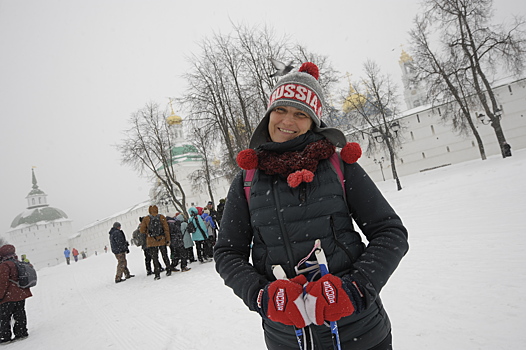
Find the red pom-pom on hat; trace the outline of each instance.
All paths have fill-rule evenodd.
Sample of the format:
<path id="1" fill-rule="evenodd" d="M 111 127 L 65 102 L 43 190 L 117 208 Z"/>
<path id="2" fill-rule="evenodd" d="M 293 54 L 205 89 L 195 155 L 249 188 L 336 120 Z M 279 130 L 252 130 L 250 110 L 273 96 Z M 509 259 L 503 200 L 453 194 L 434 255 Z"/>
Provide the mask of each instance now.
<path id="1" fill-rule="evenodd" d="M 236 158 L 236 161 L 239 167 L 245 170 L 249 170 L 257 168 L 258 164 L 258 159 L 256 151 L 253 149 L 246 149 L 240 152 L 239 152 Z"/>
<path id="2" fill-rule="evenodd" d="M 345 162 L 349 164 L 355 163 L 361 156 L 362 152 L 361 148 L 359 144 L 355 142 L 348 142 L 342 149 L 340 153 L 341 159 Z"/>
<path id="3" fill-rule="evenodd" d="M 302 64 L 303 65 L 299 68 L 299 72 L 304 72 L 312 75 L 317 81 L 319 77 L 319 70 L 316 64 L 315 64 L 311 62 L 306 62 Z"/>

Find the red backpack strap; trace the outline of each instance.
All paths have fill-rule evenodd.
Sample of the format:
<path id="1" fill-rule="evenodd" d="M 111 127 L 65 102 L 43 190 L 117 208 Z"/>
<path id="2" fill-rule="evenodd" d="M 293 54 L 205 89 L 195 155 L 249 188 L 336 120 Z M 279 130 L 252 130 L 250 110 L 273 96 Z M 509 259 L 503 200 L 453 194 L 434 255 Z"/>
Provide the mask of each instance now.
<path id="1" fill-rule="evenodd" d="M 337 174 L 341 184 L 343 190 L 344 196 L 345 198 L 346 193 L 345 186 L 343 170 L 342 161 L 338 153 L 334 152 L 332 155 L 329 159 L 332 165 L 334 170 Z"/>
<path id="2" fill-rule="evenodd" d="M 250 204 L 250 190 L 255 173 L 256 169 L 251 169 L 249 170 L 244 170 L 244 190 L 246 199 L 248 204 Z"/>

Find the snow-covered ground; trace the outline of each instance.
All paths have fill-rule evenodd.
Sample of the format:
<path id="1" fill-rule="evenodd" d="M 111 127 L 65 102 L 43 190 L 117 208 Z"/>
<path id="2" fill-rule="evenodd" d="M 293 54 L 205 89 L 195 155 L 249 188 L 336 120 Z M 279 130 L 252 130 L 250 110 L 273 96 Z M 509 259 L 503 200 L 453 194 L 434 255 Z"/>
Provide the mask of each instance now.
<path id="1" fill-rule="evenodd" d="M 493 157 L 485 161 L 478 160 L 401 178 L 404 189 L 398 193 L 393 182 L 382 182 L 378 185 L 402 218 L 409 230 L 410 250 L 381 294 L 393 324 L 394 348 L 403 350 L 442 349 L 474 350 L 479 349 L 522 349 L 526 342 L 526 231 L 524 223 L 526 212 L 526 150 L 515 151 L 512 158 Z M 39 270 L 39 284 L 33 290 L 34 297 L 27 300 L 29 339 L 3 346 L 7 349 L 229 349 L 265 349 L 259 316 L 249 311 L 222 281 L 215 271 L 213 263 L 191 264 L 192 270 L 154 281 L 152 276 L 146 276 L 141 249 L 133 247 L 128 257 L 130 270 L 137 277 L 120 284 L 113 283 L 116 261 L 112 253 L 100 254 L 75 263 Z"/>

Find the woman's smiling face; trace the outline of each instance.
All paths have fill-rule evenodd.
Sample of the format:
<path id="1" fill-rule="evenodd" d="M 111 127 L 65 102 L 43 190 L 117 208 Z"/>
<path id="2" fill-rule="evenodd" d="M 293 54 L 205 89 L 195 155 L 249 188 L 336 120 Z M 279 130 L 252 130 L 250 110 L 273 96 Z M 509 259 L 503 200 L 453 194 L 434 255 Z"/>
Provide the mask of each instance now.
<path id="1" fill-rule="evenodd" d="M 303 111 L 294 107 L 286 106 L 278 106 L 271 111 L 269 121 L 268 129 L 270 137 L 273 142 L 279 142 L 279 143 L 291 140 L 305 133 L 311 129 L 313 122 L 311 118 Z"/>

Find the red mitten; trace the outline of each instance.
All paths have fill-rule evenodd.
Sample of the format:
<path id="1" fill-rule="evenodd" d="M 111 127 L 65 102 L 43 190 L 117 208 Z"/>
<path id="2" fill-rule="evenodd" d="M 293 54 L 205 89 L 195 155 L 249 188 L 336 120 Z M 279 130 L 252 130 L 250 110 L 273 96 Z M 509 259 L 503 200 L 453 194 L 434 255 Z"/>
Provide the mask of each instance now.
<path id="1" fill-rule="evenodd" d="M 355 312 L 355 307 L 350 297 L 342 285 L 342 280 L 334 275 L 328 274 L 317 281 L 309 283 L 306 288 L 305 305 L 307 313 L 313 324 L 320 325 L 327 321 L 337 321 L 343 317 L 351 315 Z"/>
<path id="2" fill-rule="evenodd" d="M 311 323 L 307 315 L 303 298 L 303 286 L 307 281 L 305 276 L 301 275 L 289 280 L 280 279 L 268 284 L 265 288 L 260 291 L 258 298 L 258 305 L 262 314 L 270 319 L 270 320 L 288 325 L 293 325 L 299 328 L 303 328 Z"/>

